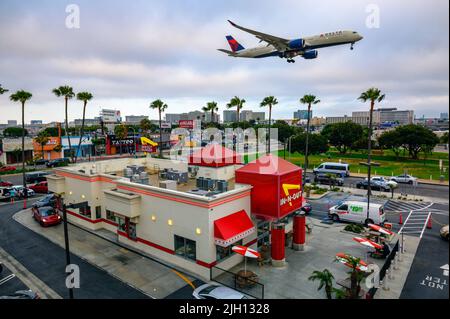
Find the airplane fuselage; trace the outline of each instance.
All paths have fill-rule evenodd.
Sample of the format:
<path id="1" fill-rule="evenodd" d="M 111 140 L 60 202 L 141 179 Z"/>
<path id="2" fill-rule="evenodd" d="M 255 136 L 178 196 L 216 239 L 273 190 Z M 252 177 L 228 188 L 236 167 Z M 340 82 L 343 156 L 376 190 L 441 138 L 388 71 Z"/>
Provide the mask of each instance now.
<path id="1" fill-rule="evenodd" d="M 229 55 L 236 57 L 249 58 L 262 58 L 272 56 L 278 56 L 284 58 L 291 58 L 299 55 L 303 55 L 305 52 L 331 46 L 350 44 L 360 41 L 362 38 L 356 31 L 338 31 L 337 32 L 323 33 L 324 34 L 301 38 L 305 41 L 305 45 L 300 49 L 293 48 L 282 52 L 278 51 L 274 46 L 269 44 L 242 50 Z"/>

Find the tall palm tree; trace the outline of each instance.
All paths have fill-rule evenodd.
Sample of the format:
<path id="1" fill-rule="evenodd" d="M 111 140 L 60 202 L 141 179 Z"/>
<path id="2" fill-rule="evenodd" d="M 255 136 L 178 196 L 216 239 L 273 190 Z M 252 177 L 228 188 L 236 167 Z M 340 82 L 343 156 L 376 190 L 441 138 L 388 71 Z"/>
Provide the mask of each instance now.
<path id="1" fill-rule="evenodd" d="M 305 95 L 300 99 L 300 103 L 308 105 L 307 116 L 308 116 L 307 123 L 306 141 L 305 150 L 305 165 L 303 173 L 303 178 L 302 183 L 304 184 L 306 179 L 306 175 L 309 163 L 308 161 L 309 145 L 310 122 L 311 118 L 311 106 L 320 103 L 320 101 L 316 96 L 309 94 L 310 95 Z"/>
<path id="2" fill-rule="evenodd" d="M 35 142 L 41 146 L 41 158 L 44 159 L 44 149 L 45 145 L 49 142 L 50 138 L 49 134 L 44 130 L 45 131 L 41 131 L 34 140 Z"/>
<path id="3" fill-rule="evenodd" d="M 211 101 L 213 102 L 208 102 L 206 106 L 201 109 L 205 112 L 211 112 L 211 123 L 214 122 L 214 112 L 216 112 L 218 111 L 217 102 Z"/>
<path id="4" fill-rule="evenodd" d="M 241 122 L 240 121 L 240 111 L 243 107 L 243 106 L 246 102 L 246 100 L 245 99 L 241 99 L 235 95 L 226 106 L 228 109 L 232 108 L 236 108 L 237 112 L 237 123 Z"/>
<path id="5" fill-rule="evenodd" d="M 312 275 L 307 279 L 311 281 L 319 280 L 319 285 L 318 290 L 320 290 L 324 287 L 325 287 L 325 291 L 326 293 L 327 299 L 332 299 L 332 292 L 333 288 L 332 286 L 334 277 L 331 272 L 327 269 L 322 270 L 324 271 L 313 271 Z"/>
<path id="6" fill-rule="evenodd" d="M 76 151 L 74 163 L 75 162 L 76 164 L 77 158 L 81 148 L 82 138 L 84 134 L 85 122 L 85 113 L 87 104 L 93 97 L 92 93 L 86 92 L 81 92 L 77 94 L 77 100 L 82 101 L 83 103 L 83 110 L 82 123 L 80 135 L 77 152 Z"/>
<path id="7" fill-rule="evenodd" d="M 22 176 L 24 189 L 26 187 L 25 168 L 25 140 L 24 142 L 25 136 L 25 103 L 32 98 L 32 94 L 28 92 L 23 90 L 20 90 L 10 96 L 10 100 L 14 102 L 20 102 L 22 107 Z M 25 190 L 24 194 L 25 198 L 27 197 L 27 193 Z M 24 203 L 24 208 L 26 208 L 26 199 Z"/>
<path id="8" fill-rule="evenodd" d="M 1 95 L 9 91 L 9 90 L 3 88 L 1 84 L 0 85 L 0 95 Z"/>
<path id="9" fill-rule="evenodd" d="M 278 103 L 277 99 L 273 96 L 268 96 L 267 98 L 266 96 L 260 104 L 261 107 L 267 107 L 268 105 L 269 111 L 269 130 L 268 139 L 269 137 L 268 148 L 267 152 L 268 154 L 272 151 L 270 149 L 271 133 L 271 129 L 272 121 L 271 123 L 272 115 L 272 107 Z"/>
<path id="10" fill-rule="evenodd" d="M 53 89 L 52 92 L 58 97 L 64 97 L 65 105 L 65 126 L 66 134 L 68 138 L 69 150 L 69 156 L 73 161 L 73 154 L 71 146 L 71 142 L 69 133 L 68 118 L 68 100 L 73 98 L 75 95 L 74 91 L 73 93 L 73 88 L 69 86 L 60 86 L 60 87 Z"/>
<path id="11" fill-rule="evenodd" d="M 158 110 L 159 116 L 159 125 L 160 141 L 159 148 L 160 158 L 164 157 L 163 156 L 162 147 L 162 112 L 164 112 L 168 107 L 168 105 L 163 102 L 163 101 L 159 99 L 154 101 L 150 104 L 150 108 L 156 110 Z"/>
<path id="12" fill-rule="evenodd" d="M 382 94 L 378 88 L 371 88 L 366 91 L 362 93 L 358 99 L 364 103 L 370 101 L 369 123 L 368 140 L 368 163 L 367 161 L 368 169 L 368 178 L 367 199 L 368 197 L 367 204 L 367 220 L 369 220 L 369 213 L 371 190 L 371 182 L 370 184 L 371 176 L 371 149 L 372 145 L 373 123 L 373 114 L 375 103 L 377 102 L 379 103 L 385 99 L 385 94 Z"/>

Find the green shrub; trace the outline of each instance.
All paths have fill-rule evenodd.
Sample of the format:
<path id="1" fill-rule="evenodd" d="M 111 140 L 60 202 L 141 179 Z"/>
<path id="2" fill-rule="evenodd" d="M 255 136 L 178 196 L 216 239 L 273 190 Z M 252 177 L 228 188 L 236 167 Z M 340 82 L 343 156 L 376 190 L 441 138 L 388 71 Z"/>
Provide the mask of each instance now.
<path id="1" fill-rule="evenodd" d="M 360 225 L 356 224 L 349 224 L 343 229 L 346 231 L 352 232 L 358 234 L 362 233 L 364 229 L 364 227 Z"/>

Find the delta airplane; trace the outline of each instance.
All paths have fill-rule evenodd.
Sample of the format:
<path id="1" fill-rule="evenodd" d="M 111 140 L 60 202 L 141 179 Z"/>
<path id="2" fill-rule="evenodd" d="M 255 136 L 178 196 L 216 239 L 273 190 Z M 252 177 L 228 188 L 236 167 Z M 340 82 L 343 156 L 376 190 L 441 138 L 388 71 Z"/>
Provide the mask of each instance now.
<path id="1" fill-rule="evenodd" d="M 340 45 L 349 44 L 352 51 L 355 43 L 364 38 L 355 31 L 341 31 L 325 33 L 319 35 L 295 39 L 285 39 L 256 31 L 242 27 L 228 20 L 231 25 L 239 29 L 256 36 L 262 42 L 266 42 L 266 45 L 246 49 L 231 36 L 226 36 L 232 51 L 221 49 L 217 50 L 226 53 L 230 56 L 234 57 L 251 58 L 263 58 L 276 56 L 282 58 L 286 58 L 288 63 L 295 63 L 294 57 L 300 56 L 306 59 L 314 59 L 318 57 L 318 53 L 317 49 L 325 47 L 335 46 Z"/>

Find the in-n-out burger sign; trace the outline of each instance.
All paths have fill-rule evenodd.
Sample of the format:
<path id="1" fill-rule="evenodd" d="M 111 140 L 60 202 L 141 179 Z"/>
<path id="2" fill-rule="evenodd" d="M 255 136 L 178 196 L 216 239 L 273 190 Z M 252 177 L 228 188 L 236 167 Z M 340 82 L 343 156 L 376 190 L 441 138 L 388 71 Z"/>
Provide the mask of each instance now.
<path id="1" fill-rule="evenodd" d="M 283 191 L 286 197 L 281 198 L 280 201 L 280 206 L 284 206 L 282 205 L 288 204 L 292 207 L 292 202 L 301 199 L 301 189 L 300 185 L 292 184 L 282 184 Z M 292 193 L 291 190 L 296 190 L 296 192 Z"/>

